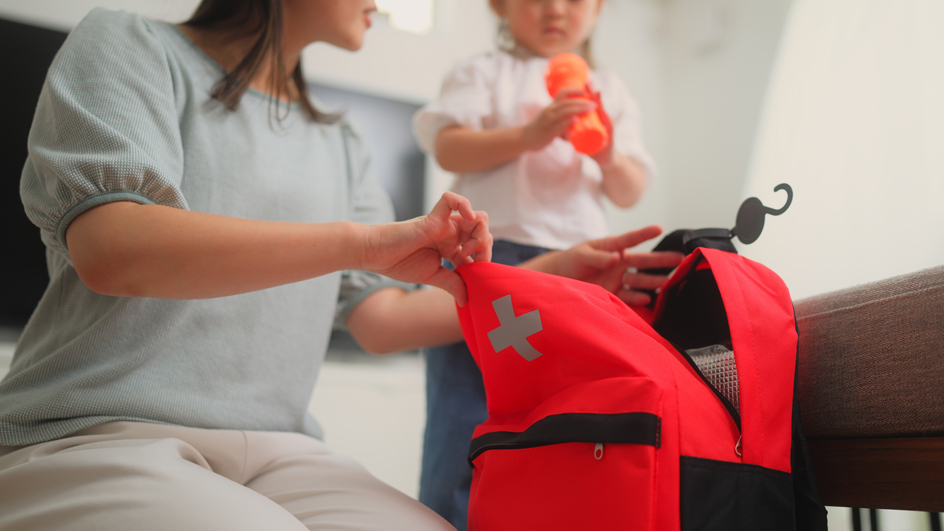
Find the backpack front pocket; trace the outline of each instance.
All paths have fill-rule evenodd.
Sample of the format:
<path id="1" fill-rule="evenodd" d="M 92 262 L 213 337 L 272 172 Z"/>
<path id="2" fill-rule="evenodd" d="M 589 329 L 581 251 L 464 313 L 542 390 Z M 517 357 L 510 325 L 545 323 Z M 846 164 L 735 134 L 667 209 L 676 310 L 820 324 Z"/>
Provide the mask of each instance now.
<path id="1" fill-rule="evenodd" d="M 651 529 L 654 504 L 656 457 L 661 435 L 661 391 L 653 381 L 646 378 L 613 378 L 576 384 L 550 398 L 525 418 L 519 419 L 509 416 L 501 423 L 490 421 L 478 428 L 470 450 L 470 461 L 474 468 L 468 528 L 473 531 L 548 529 Z"/>

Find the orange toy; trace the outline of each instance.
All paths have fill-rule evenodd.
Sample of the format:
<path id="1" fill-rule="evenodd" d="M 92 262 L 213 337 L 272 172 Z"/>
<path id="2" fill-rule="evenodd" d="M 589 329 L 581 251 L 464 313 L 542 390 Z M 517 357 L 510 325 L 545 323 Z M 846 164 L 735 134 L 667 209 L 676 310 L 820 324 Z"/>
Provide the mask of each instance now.
<path id="1" fill-rule="evenodd" d="M 589 69 L 585 61 L 578 55 L 571 53 L 561 53 L 550 59 L 545 76 L 548 91 L 552 98 L 557 96 L 560 91 L 566 89 L 578 89 L 584 93 L 579 98 L 590 100 L 587 88 Z M 597 153 L 609 143 L 609 135 L 601 120 L 597 111 L 593 110 L 579 117 L 568 129 L 568 136 L 574 147 L 578 152 L 591 155 Z"/>

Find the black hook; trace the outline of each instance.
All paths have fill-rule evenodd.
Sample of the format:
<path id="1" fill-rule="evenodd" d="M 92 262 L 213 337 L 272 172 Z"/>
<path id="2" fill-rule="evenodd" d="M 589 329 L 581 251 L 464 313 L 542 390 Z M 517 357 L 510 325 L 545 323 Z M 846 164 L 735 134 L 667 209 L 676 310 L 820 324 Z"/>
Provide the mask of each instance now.
<path id="1" fill-rule="evenodd" d="M 738 238 L 741 243 L 750 244 L 757 240 L 764 228 L 765 215 L 769 214 L 777 216 L 784 213 L 792 203 L 793 195 L 792 189 L 786 182 L 775 186 L 774 191 L 785 190 L 788 195 L 787 200 L 783 207 L 777 210 L 764 206 L 758 198 L 750 197 L 743 202 L 737 214 L 735 227 L 730 231 Z"/>

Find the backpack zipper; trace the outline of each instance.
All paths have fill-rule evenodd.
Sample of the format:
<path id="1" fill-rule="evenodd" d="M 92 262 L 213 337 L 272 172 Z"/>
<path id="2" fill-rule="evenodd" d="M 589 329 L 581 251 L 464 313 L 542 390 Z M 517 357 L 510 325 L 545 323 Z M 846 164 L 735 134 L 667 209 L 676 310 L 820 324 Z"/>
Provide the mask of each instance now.
<path id="1" fill-rule="evenodd" d="M 689 364 L 713 393 L 715 394 L 729 413 L 734 421 L 740 433 L 741 430 L 741 420 L 740 415 L 731 402 L 719 391 L 713 386 L 700 370 L 695 362 L 686 352 L 673 342 L 667 340 L 676 350 Z"/>
<path id="2" fill-rule="evenodd" d="M 537 421 L 522 432 L 499 431 L 486 433 L 473 439 L 470 446 L 469 463 L 484 452 L 494 450 L 524 449 L 566 443 L 594 443 L 594 457 L 602 459 L 604 443 L 634 444 L 660 447 L 661 431 L 661 419 L 654 414 L 638 412 L 634 413 L 604 414 L 568 413 L 550 415 Z"/>

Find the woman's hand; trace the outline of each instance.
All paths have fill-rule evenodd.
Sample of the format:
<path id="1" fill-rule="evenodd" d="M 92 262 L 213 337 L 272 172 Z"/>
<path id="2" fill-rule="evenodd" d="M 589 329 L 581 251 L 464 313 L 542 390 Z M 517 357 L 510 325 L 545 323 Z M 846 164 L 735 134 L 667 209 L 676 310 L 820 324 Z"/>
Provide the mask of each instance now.
<path id="1" fill-rule="evenodd" d="M 556 138 L 566 138 L 566 134 L 569 127 L 579 116 L 594 110 L 597 104 L 590 100 L 586 100 L 584 92 L 576 89 L 566 89 L 559 92 L 552 103 L 543 109 L 534 120 L 525 126 L 522 132 L 522 141 L 526 150 L 535 151 L 543 149 Z"/>
<path id="2" fill-rule="evenodd" d="M 441 265 L 441 259 L 445 258 L 457 266 L 474 261 L 491 261 L 492 237 L 488 230 L 487 213 L 473 211 L 470 202 L 463 197 L 451 192 L 446 192 L 428 215 L 403 222 L 369 226 L 366 230 L 364 260 L 361 269 L 373 271 L 404 282 L 426 284 L 439 287 L 450 293 L 461 306 L 468 300 L 465 285 L 458 275 Z"/>
<path id="3" fill-rule="evenodd" d="M 673 268 L 679 265 L 684 258 L 683 254 L 672 252 L 655 252 L 633 253 L 628 250 L 663 233 L 661 227 L 653 225 L 619 235 L 583 242 L 564 251 L 542 255 L 521 265 L 528 268 L 559 275 L 600 285 L 630 305 L 647 305 L 650 301 L 650 295 L 639 290 L 651 291 L 663 286 L 668 277 L 659 275 L 651 275 L 632 271 L 653 268 Z"/>

